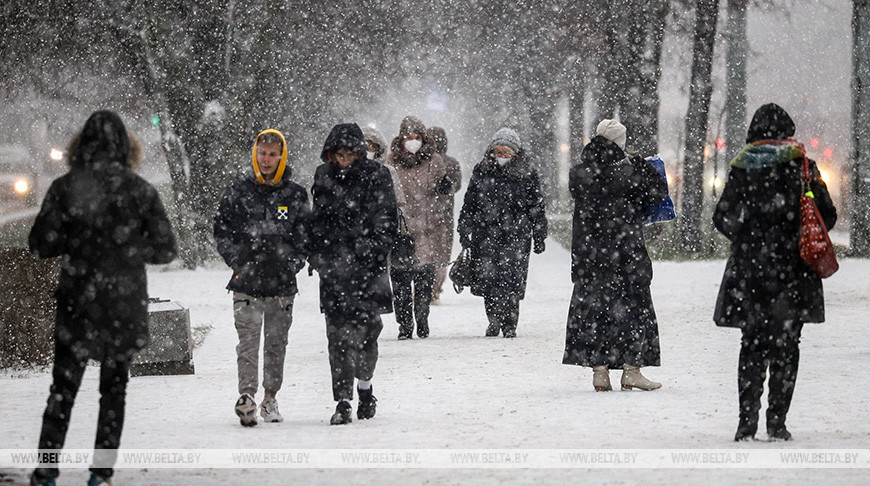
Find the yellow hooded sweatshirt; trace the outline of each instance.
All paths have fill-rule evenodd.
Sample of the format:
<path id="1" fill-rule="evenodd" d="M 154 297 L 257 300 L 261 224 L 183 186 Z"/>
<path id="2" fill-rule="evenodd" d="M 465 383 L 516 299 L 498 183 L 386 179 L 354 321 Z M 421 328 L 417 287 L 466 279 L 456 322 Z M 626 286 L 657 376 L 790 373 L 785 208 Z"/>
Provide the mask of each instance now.
<path id="1" fill-rule="evenodd" d="M 282 154 L 276 173 L 272 180 L 268 184 L 273 185 L 280 183 L 286 167 L 287 156 L 288 154 L 286 141 L 283 135 L 280 131 L 273 129 L 268 129 L 259 133 L 255 139 L 255 142 L 252 149 L 252 160 L 255 176 L 258 183 L 267 184 L 261 172 L 257 158 L 257 141 L 262 134 L 269 133 L 275 133 L 282 139 Z"/>

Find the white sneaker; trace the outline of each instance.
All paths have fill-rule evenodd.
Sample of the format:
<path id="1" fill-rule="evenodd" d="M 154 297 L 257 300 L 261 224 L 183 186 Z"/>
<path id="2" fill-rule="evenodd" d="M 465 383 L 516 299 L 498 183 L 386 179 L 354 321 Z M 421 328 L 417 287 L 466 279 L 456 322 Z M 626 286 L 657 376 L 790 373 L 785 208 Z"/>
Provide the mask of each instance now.
<path id="1" fill-rule="evenodd" d="M 247 427 L 251 427 L 257 425 L 256 411 L 257 407 L 253 398 L 250 394 L 244 393 L 238 399 L 235 406 L 235 414 L 239 417 L 241 425 Z"/>
<path id="2" fill-rule="evenodd" d="M 277 400 L 273 397 L 269 397 L 264 399 L 260 406 L 260 414 L 263 418 L 265 422 L 283 422 L 283 418 L 279 412 Z"/>

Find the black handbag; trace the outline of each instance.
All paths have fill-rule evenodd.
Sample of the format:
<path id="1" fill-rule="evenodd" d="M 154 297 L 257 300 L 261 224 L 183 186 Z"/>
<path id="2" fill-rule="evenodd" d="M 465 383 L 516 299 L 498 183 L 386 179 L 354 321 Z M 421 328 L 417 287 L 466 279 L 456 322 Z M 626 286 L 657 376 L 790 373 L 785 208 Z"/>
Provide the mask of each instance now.
<path id="1" fill-rule="evenodd" d="M 463 248 L 459 255 L 452 263 L 449 273 L 449 277 L 453 284 L 454 289 L 457 293 L 461 293 L 466 286 L 470 287 L 473 279 L 473 272 L 471 255 L 469 249 Z"/>
<path id="2" fill-rule="evenodd" d="M 414 237 L 409 231 L 403 214 L 400 212 L 398 218 L 398 232 L 392 249 L 391 258 L 391 267 L 398 270 L 411 270 L 419 266 L 419 259 L 416 253 Z"/>

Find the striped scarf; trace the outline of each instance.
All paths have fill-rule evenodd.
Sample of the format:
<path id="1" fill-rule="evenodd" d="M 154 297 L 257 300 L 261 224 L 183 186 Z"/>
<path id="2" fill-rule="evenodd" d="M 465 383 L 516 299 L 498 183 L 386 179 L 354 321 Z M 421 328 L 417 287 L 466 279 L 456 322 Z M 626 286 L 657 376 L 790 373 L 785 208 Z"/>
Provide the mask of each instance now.
<path id="1" fill-rule="evenodd" d="M 731 167 L 749 170 L 767 168 L 771 167 L 777 164 L 804 157 L 806 154 L 803 144 L 794 139 L 789 138 L 778 140 L 762 140 L 746 145 L 734 159 L 730 163 Z"/>

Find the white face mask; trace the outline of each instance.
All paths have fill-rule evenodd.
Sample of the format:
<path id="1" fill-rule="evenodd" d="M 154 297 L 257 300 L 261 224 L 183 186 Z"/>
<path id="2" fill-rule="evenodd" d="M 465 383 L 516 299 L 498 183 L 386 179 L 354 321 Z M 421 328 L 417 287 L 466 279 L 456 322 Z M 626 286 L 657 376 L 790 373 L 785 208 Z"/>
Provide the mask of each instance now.
<path id="1" fill-rule="evenodd" d="M 415 154 L 422 146 L 422 141 L 416 140 L 407 140 L 404 144 L 405 150 L 413 154 Z"/>
<path id="2" fill-rule="evenodd" d="M 375 158 L 376 153 L 371 151 L 367 151 L 367 156 L 366 154 L 367 159 L 372 160 L 376 159 Z"/>
<path id="3" fill-rule="evenodd" d="M 502 166 L 506 165 L 507 163 L 511 161 L 511 158 L 508 158 L 496 157 L 496 160 L 499 165 Z"/>

